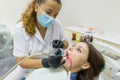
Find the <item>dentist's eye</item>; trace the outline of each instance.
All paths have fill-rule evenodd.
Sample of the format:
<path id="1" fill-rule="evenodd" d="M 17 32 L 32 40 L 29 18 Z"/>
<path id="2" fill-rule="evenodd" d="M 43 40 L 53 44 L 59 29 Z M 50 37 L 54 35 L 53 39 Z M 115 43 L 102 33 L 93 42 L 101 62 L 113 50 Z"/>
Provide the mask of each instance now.
<path id="1" fill-rule="evenodd" d="M 51 12 L 45 12 L 49 15 L 51 15 Z"/>

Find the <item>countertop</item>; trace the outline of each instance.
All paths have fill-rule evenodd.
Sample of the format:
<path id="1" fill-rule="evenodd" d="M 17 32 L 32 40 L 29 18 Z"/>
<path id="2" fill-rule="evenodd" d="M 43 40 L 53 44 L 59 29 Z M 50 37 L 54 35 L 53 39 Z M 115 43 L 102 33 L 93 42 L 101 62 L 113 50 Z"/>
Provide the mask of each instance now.
<path id="1" fill-rule="evenodd" d="M 80 27 L 72 26 L 66 26 L 63 28 L 73 31 L 78 32 L 82 34 L 89 34 L 94 36 L 92 37 L 99 39 L 107 41 L 111 43 L 113 43 L 117 45 L 120 45 L 120 35 L 114 32 L 108 32 L 110 31 L 103 32 L 99 32 L 95 31 L 97 32 L 93 32 L 89 33 L 88 31 L 85 31 L 87 30 Z"/>

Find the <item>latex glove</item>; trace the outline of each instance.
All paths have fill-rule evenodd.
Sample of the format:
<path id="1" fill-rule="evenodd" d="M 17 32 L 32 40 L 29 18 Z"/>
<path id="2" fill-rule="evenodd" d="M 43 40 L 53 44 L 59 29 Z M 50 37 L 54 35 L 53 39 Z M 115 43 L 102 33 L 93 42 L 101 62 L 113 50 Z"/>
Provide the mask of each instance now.
<path id="1" fill-rule="evenodd" d="M 53 40 L 52 43 L 52 47 L 55 48 L 63 48 L 64 46 L 64 45 L 63 41 L 59 40 Z"/>
<path id="2" fill-rule="evenodd" d="M 49 58 L 43 58 L 42 61 L 42 65 L 47 68 L 48 67 L 58 68 L 59 67 L 65 63 L 65 61 L 62 61 L 62 56 L 54 55 L 52 56 L 47 57 Z"/>

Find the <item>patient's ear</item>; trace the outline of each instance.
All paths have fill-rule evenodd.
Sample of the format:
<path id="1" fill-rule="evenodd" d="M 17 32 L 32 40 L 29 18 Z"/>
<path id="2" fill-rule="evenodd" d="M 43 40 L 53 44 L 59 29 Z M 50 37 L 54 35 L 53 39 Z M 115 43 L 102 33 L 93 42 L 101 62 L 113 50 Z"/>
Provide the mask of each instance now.
<path id="1" fill-rule="evenodd" d="M 90 66 L 91 65 L 87 62 L 85 63 L 80 67 L 83 69 L 88 69 Z"/>

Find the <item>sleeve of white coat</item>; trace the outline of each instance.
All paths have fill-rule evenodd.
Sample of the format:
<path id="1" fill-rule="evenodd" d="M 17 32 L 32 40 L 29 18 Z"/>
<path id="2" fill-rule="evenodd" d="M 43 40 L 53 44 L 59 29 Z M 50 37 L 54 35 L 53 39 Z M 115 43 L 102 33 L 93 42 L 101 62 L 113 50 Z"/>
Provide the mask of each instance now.
<path id="1" fill-rule="evenodd" d="M 62 25 L 60 21 L 58 21 L 60 25 L 59 24 L 60 30 L 60 38 L 62 41 L 65 40 L 67 41 L 67 39 L 66 35 L 64 31 L 64 27 Z"/>
<path id="2" fill-rule="evenodd" d="M 27 42 L 24 35 L 24 29 L 21 28 L 23 27 L 16 26 L 14 30 L 14 44 L 13 55 L 17 57 L 23 57 L 28 56 L 27 43 Z"/>

